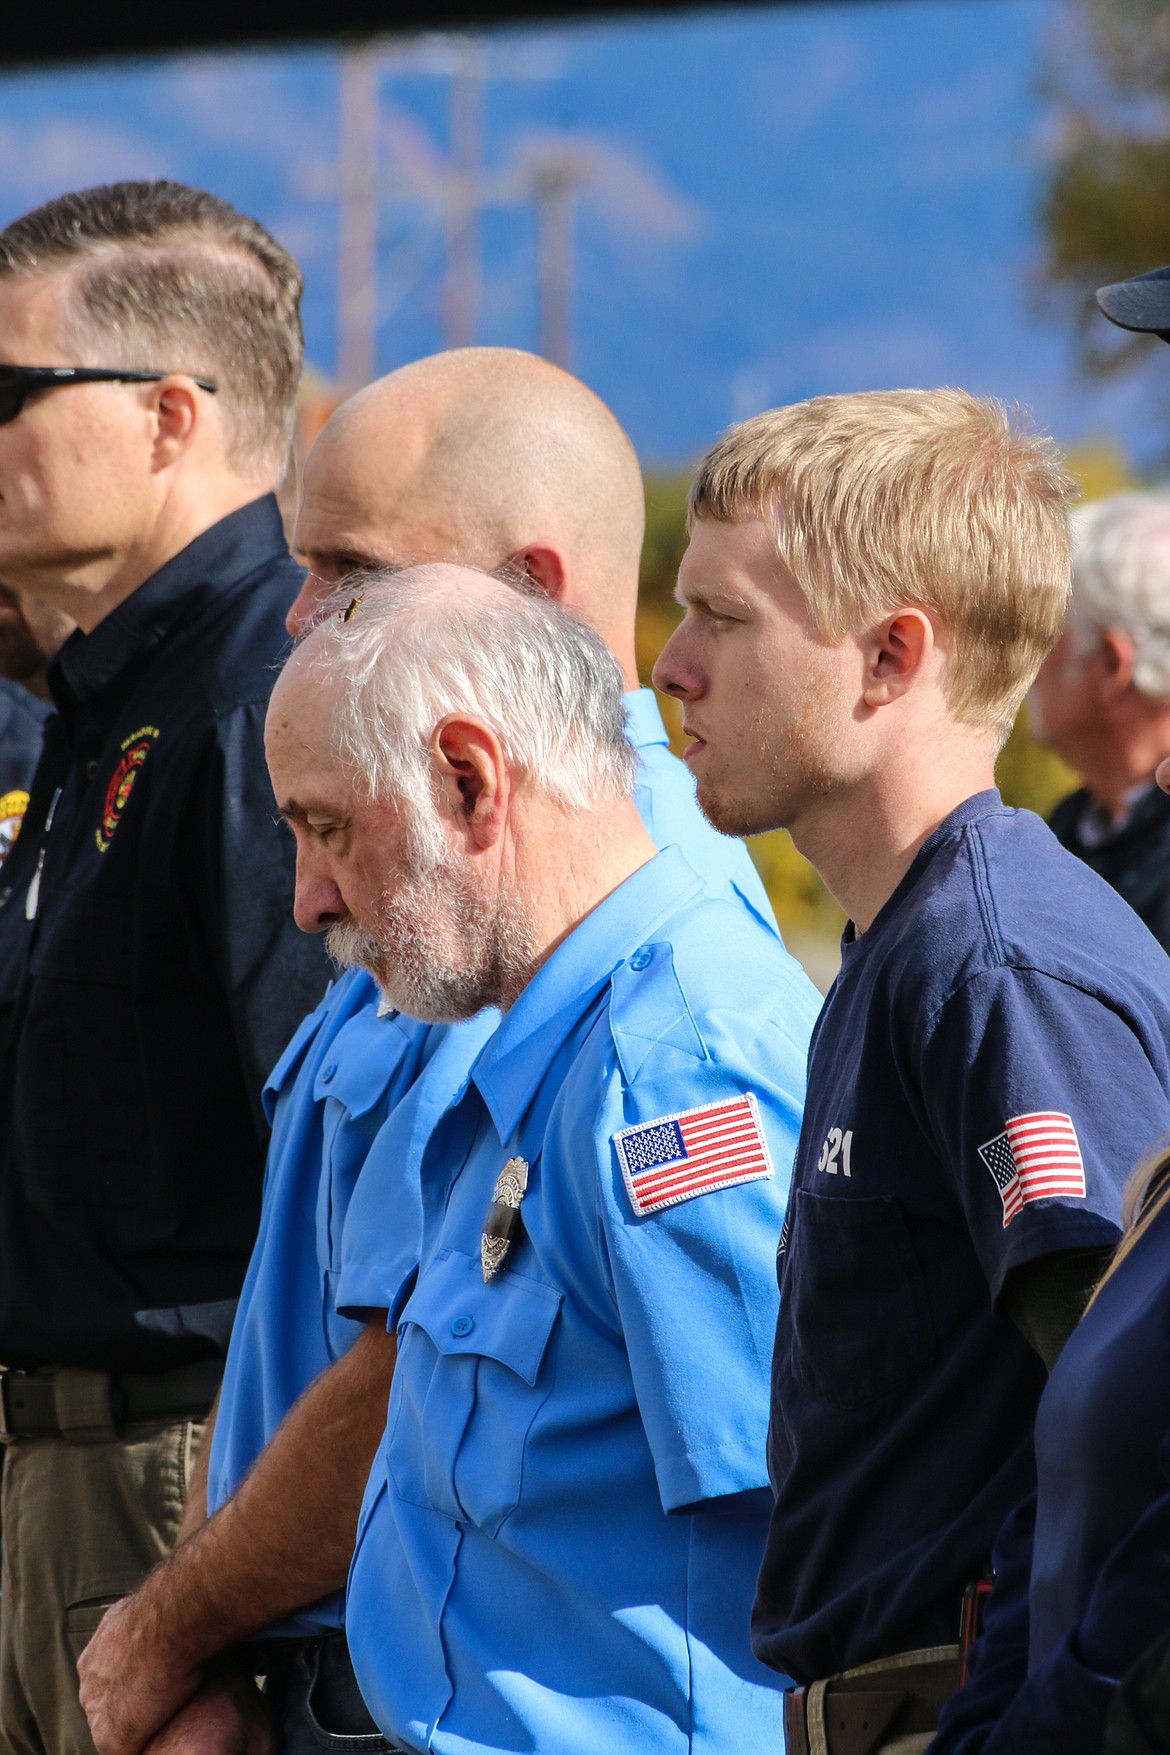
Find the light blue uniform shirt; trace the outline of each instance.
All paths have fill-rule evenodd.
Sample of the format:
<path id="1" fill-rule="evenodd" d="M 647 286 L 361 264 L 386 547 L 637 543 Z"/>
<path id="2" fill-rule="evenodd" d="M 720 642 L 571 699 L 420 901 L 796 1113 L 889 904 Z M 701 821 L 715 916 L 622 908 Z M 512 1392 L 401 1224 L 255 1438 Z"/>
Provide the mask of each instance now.
<path id="1" fill-rule="evenodd" d="M 421 1154 L 423 1240 L 417 1277 L 392 1253 L 380 1283 L 371 1239 L 396 1190 L 366 1169 L 348 1214 L 339 1305 L 389 1308 L 400 1345 L 386 1431 L 366 1492 L 347 1601 L 347 1634 L 363 1694 L 385 1733 L 411 1747 L 455 1755 L 516 1749 L 575 1755 L 780 1749 L 782 1679 L 753 1660 L 747 1619 L 770 1507 L 765 1458 L 778 1243 L 801 1113 L 807 1045 L 820 997 L 775 937 L 738 904 L 712 897 L 676 848 L 640 869 L 584 919 L 535 975 L 477 1059 L 464 1095 L 434 1129 Z M 505 1162 L 518 1154 L 529 1166 L 520 1237 L 490 1284 L 482 1279 L 479 1248 L 486 1210 Z M 691 1174 L 718 1184 L 645 1212 L 684 1127 Z M 710 1110 L 753 1094 L 758 1119 L 730 1143 L 701 1146 Z M 614 1136 L 656 1122 L 628 1140 L 624 1172 Z M 761 1175 L 761 1136 L 774 1173 Z"/>
<path id="2" fill-rule="evenodd" d="M 459 1026 L 425 1026 L 399 1014 L 378 1018 L 378 990 L 369 975 L 354 971 L 342 976 L 300 1027 L 269 1079 L 264 1100 L 273 1129 L 267 1161 L 261 1225 L 236 1315 L 210 1457 L 208 1505 L 212 1513 L 232 1495 L 299 1395 L 354 1342 L 362 1326 L 338 1315 L 335 1296 L 342 1226 L 359 1172 L 385 1119 L 411 1088 L 419 1072 L 450 1035 L 429 1091 L 434 1104 L 457 1091 L 496 1018 L 494 1011 Z M 774 919 L 759 877 L 742 842 L 722 836 L 707 823 L 695 802 L 693 779 L 672 753 L 652 689 L 627 693 L 628 732 L 640 763 L 635 801 L 656 845 L 679 844 L 712 892 L 738 899 L 774 931 Z M 375 1232 L 383 1273 L 391 1253 L 401 1248 L 410 1266 L 417 1258 L 417 1198 L 398 1176 L 395 1200 L 379 1217 Z M 340 1592 L 282 1624 L 274 1632 L 301 1635 L 341 1625 Z"/>
<path id="3" fill-rule="evenodd" d="M 742 840 L 722 835 L 709 824 L 696 803 L 694 779 L 686 765 L 670 751 L 667 733 L 654 691 L 648 687 L 626 693 L 627 734 L 639 757 L 639 774 L 634 800 L 652 840 L 659 849 L 677 844 L 712 894 L 729 894 L 740 899 L 772 932 L 777 930 L 774 914 L 763 882 Z"/>
<path id="4" fill-rule="evenodd" d="M 346 972 L 299 1028 L 264 1088 L 264 1102 L 274 1128 L 267 1161 L 261 1223 L 233 1328 L 209 1462 L 208 1507 L 213 1512 L 230 1497 L 305 1387 L 353 1344 L 362 1326 L 338 1314 L 336 1300 L 343 1220 L 359 1173 L 387 1117 L 451 1033 L 392 1012 L 379 1017 L 377 984 L 363 971 Z M 343 1621 L 343 1595 L 338 1591 L 283 1623 L 273 1632 L 298 1636 L 337 1628 Z M 488 1011 L 459 1029 L 463 1052 L 453 1079 L 452 1095 L 466 1077 L 466 1067 L 494 1026 L 496 1014 Z M 417 1253 L 417 1201 L 407 1200 L 396 1235 L 406 1248 L 408 1266 Z"/>

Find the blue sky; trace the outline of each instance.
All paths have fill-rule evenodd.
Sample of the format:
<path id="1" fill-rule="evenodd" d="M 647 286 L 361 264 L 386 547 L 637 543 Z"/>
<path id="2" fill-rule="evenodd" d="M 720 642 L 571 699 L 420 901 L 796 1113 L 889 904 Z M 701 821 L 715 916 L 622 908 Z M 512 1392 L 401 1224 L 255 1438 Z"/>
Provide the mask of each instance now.
<path id="1" fill-rule="evenodd" d="M 577 211 L 573 367 L 615 407 L 648 463 L 687 462 L 730 420 L 761 407 L 824 391 L 946 381 L 1024 403 L 1066 443 L 1112 432 L 1138 458 L 1150 451 L 1149 385 L 1086 387 L 1077 381 L 1067 336 L 1036 310 L 1026 286 L 1036 250 L 1032 212 L 1049 129 L 1035 92 L 1044 42 L 1061 27 L 1062 0 L 895 0 L 889 4 L 817 5 L 503 31 L 486 39 L 485 163 L 493 173 L 516 172 L 549 147 L 573 152 L 587 175 Z M 170 175 L 211 188 L 264 219 L 303 260 L 309 359 L 327 375 L 336 368 L 336 206 L 340 55 L 321 48 L 35 72 L 0 78 L 0 221 L 64 188 L 126 176 Z M 441 345 L 442 229 L 434 209 L 405 195 L 444 162 L 450 45 L 429 39 L 381 47 L 379 371 Z M 535 220 L 528 202 L 493 208 L 484 221 L 479 341 L 533 347 L 537 336 Z"/>

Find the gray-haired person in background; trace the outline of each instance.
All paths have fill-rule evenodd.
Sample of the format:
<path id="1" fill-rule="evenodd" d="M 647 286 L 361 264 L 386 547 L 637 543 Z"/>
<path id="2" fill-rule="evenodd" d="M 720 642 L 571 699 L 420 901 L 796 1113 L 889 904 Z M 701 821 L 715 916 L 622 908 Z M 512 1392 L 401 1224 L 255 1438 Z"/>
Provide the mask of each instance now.
<path id="1" fill-rule="evenodd" d="M 286 469 L 302 355 L 299 267 L 261 225 L 211 195 L 172 182 L 118 184 L 62 196 L 0 230 L 0 580 L 77 627 L 47 669 L 54 706 L 23 826 L 0 881 L 0 1430 L 4 1442 L 0 1734 L 2 1755 L 83 1755 L 93 1747 L 77 1698 L 76 1660 L 110 1602 L 130 1591 L 176 1538 L 187 1473 L 215 1392 L 257 1221 L 267 1132 L 259 1097 L 264 1076 L 327 982 L 327 962 L 292 924 L 293 852 L 272 814 L 262 746 L 264 711 L 301 574 L 289 555 L 274 492 Z"/>
<path id="2" fill-rule="evenodd" d="M 1082 778 L 1083 785 L 1056 808 L 1049 824 L 1063 845 L 1082 859 L 1126 899 L 1166 949 L 1170 950 L 1170 800 L 1153 781 L 1156 767 L 1170 752 L 1170 493 L 1127 493 L 1094 502 L 1073 514 L 1073 590 L 1066 630 L 1039 672 L 1028 703 L 1033 737 L 1060 756 Z"/>

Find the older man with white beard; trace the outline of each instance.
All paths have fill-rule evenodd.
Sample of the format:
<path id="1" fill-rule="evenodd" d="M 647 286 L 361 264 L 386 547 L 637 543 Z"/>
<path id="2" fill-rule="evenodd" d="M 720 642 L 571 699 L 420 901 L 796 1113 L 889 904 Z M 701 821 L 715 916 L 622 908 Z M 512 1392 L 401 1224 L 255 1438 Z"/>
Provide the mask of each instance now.
<path id="1" fill-rule="evenodd" d="M 83 1660 L 83 1690 L 101 1755 L 136 1755 L 157 1731 L 150 1755 L 205 1755 L 268 1746 L 251 1675 L 262 1672 L 285 1755 L 313 1755 L 321 1734 L 364 1736 L 377 1747 L 346 1653 L 342 1594 L 366 1477 L 381 1433 L 394 1356 L 383 1312 L 363 1325 L 341 1317 L 336 1302 L 345 1211 L 385 1122 L 433 1059 L 429 1100 L 442 1103 L 437 1078 L 458 1089 L 493 1021 L 483 1013 L 452 1027 L 423 1025 L 379 1002 L 373 979 L 354 969 L 298 1029 L 268 1080 L 264 1100 L 273 1125 L 261 1229 L 239 1309 L 213 1435 L 187 1503 L 180 1551 L 107 1616 Z M 635 452 L 616 419 L 583 384 L 540 360 L 503 349 L 460 350 L 405 367 L 351 399 L 329 422 L 307 462 L 297 540 L 313 569 L 288 624 L 302 634 L 350 571 L 457 557 L 489 570 L 513 566 L 597 629 L 624 673 L 627 734 L 639 760 L 635 803 L 656 846 L 678 845 L 706 888 L 772 927 L 770 908 L 744 845 L 715 833 L 699 811 L 686 767 L 670 752 L 652 690 L 634 687 L 634 615 L 642 524 L 642 489 Z"/>
<path id="2" fill-rule="evenodd" d="M 273 691 L 267 739 L 275 796 L 298 841 L 297 920 L 373 970 L 389 1003 L 438 1021 L 496 1004 L 504 1015 L 453 1106 L 427 1116 L 427 1072 L 390 1126 L 403 1144 L 367 1164 L 349 1210 L 339 1302 L 357 1315 L 388 1308 L 399 1348 L 386 1438 L 369 1482 L 346 1626 L 363 1694 L 392 1747 L 446 1751 L 528 1746 L 574 1755 L 778 1745 L 781 1696 L 749 1657 L 744 1611 L 768 1514 L 764 1449 L 776 1258 L 817 998 L 770 932 L 733 903 L 712 898 L 676 848 L 657 853 L 636 811 L 618 667 L 594 631 L 549 600 L 465 569 L 431 565 L 368 583 L 352 614 L 327 617 L 301 644 Z M 421 1244 L 408 1264 L 387 1218 L 421 1195 Z"/>

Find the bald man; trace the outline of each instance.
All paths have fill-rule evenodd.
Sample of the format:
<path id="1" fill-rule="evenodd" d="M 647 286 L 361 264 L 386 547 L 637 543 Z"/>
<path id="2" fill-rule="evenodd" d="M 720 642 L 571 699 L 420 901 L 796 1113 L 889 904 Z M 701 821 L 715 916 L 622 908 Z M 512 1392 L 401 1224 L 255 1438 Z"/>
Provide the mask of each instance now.
<path id="1" fill-rule="evenodd" d="M 327 423 L 306 464 L 296 542 L 313 573 L 292 615 L 309 620 L 321 580 L 333 581 L 355 570 L 452 558 L 492 568 L 509 559 L 519 565 L 550 595 L 576 608 L 603 634 L 630 685 L 636 682 L 634 623 L 644 519 L 643 487 L 635 449 L 609 409 L 581 382 L 539 358 L 511 349 L 462 349 L 413 362 L 355 395 Z"/>
<path id="2" fill-rule="evenodd" d="M 536 356 L 507 348 L 453 350 L 411 363 L 354 395 L 328 421 L 306 462 L 295 544 L 311 570 L 289 617 L 290 631 L 300 634 L 311 624 L 325 592 L 356 571 L 448 559 L 490 571 L 508 562 L 522 569 L 546 594 L 580 613 L 601 633 L 624 675 L 630 735 L 641 758 L 640 810 L 657 845 L 679 844 L 714 891 L 730 890 L 773 931 L 776 923 L 762 883 L 741 842 L 713 832 L 695 805 L 693 783 L 684 765 L 671 755 L 653 690 L 638 688 L 634 630 L 646 505 L 639 463 L 630 440 L 609 408 L 579 380 Z"/>
<path id="3" fill-rule="evenodd" d="M 379 1015 L 378 993 L 368 974 L 347 973 L 297 1034 L 269 1081 L 266 1097 L 273 1123 L 261 1229 L 239 1309 L 207 1466 L 193 1484 L 179 1548 L 139 1591 L 110 1612 L 82 1660 L 83 1694 L 99 1755 L 137 1755 L 162 1724 L 150 1755 L 266 1750 L 272 1745 L 249 1675 L 265 1673 L 285 1755 L 321 1748 L 318 1733 L 365 1738 L 363 1751 L 383 1747 L 356 1690 L 341 1629 L 345 1580 L 362 1492 L 381 1432 L 395 1355 L 382 1315 L 359 1328 L 335 1308 L 344 1217 L 361 1167 L 425 1069 L 430 1101 L 445 1088 L 453 1101 L 495 1020 L 490 1013 L 454 1026 L 423 1026 L 399 1014 Z M 653 692 L 637 688 L 633 635 L 645 504 L 636 454 L 614 415 L 582 383 L 540 359 L 511 350 L 470 348 L 413 363 L 356 394 L 327 423 L 306 464 L 295 543 L 312 569 L 289 615 L 290 632 L 307 631 L 338 584 L 365 570 L 447 558 L 490 570 L 509 563 L 597 627 L 624 673 L 629 736 L 639 755 L 638 810 L 657 847 L 679 846 L 710 894 L 730 898 L 775 932 L 765 892 L 741 842 L 718 835 L 698 811 L 690 775 L 670 751 Z M 238 1665 L 228 1666 L 220 1653 L 261 1636 Z"/>

